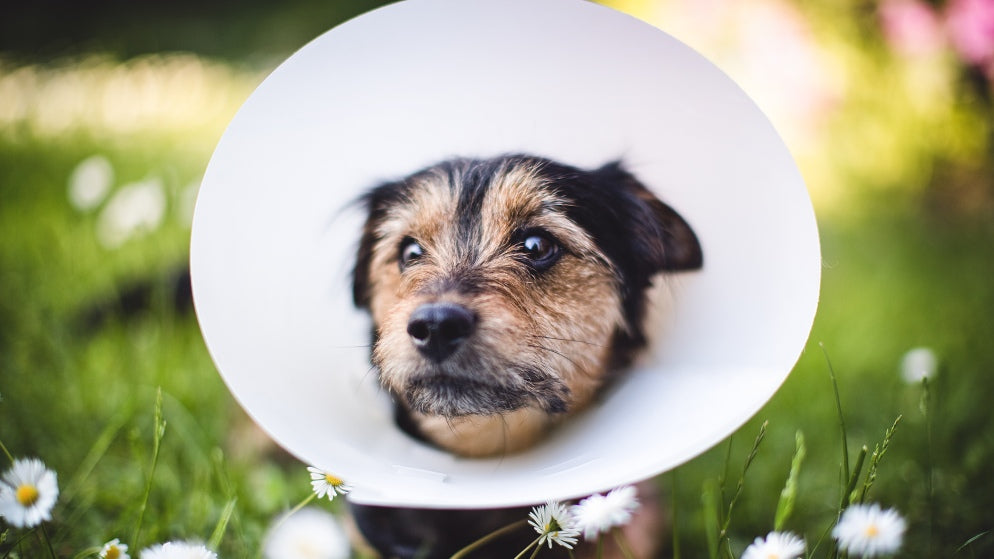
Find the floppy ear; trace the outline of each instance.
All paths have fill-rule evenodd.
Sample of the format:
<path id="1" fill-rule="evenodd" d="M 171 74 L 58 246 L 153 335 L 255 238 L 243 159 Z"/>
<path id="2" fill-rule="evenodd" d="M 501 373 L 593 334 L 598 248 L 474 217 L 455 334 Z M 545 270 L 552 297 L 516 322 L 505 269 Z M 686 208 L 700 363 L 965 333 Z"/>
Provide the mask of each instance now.
<path id="1" fill-rule="evenodd" d="M 618 277 L 618 286 L 627 328 L 617 331 L 612 346 L 615 369 L 627 365 L 635 350 L 645 345 L 643 322 L 646 310 L 646 289 L 651 286 L 653 277 L 660 272 L 699 269 L 703 263 L 702 249 L 692 228 L 676 211 L 658 199 L 618 162 L 612 162 L 598 169 L 586 172 L 551 164 L 546 166 L 554 177 L 563 177 L 557 182 L 559 190 L 572 202 L 565 210 L 573 221 L 589 232 L 603 253 L 610 261 Z"/>
<path id="2" fill-rule="evenodd" d="M 353 302 L 357 308 L 369 308 L 371 287 L 370 270 L 374 247 L 379 240 L 378 230 L 379 225 L 386 215 L 388 207 L 401 197 L 403 183 L 392 182 L 378 185 L 354 202 L 365 210 L 366 218 L 361 237 L 356 252 L 356 257 L 352 274 Z"/>
<path id="3" fill-rule="evenodd" d="M 374 232 L 375 226 L 368 214 L 358 246 L 352 274 L 353 303 L 357 308 L 369 308 L 369 292 L 370 288 L 369 274 L 372 256 L 372 251 L 376 241 Z"/>
<path id="4" fill-rule="evenodd" d="M 697 237 L 693 230 L 680 214 L 660 200 L 632 175 L 622 168 L 620 162 L 612 162 L 592 173 L 605 189 L 614 191 L 619 195 L 615 200 L 615 211 L 622 222 L 622 227 L 632 245 L 633 253 L 641 273 L 649 275 L 662 271 L 683 271 L 700 269 L 703 264 L 703 253 Z"/>

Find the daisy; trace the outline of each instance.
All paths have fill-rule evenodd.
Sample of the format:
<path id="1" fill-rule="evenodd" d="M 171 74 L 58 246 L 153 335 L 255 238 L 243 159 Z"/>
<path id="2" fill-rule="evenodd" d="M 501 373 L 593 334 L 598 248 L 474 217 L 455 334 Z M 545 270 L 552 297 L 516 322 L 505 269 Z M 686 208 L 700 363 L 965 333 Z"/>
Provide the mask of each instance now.
<path id="1" fill-rule="evenodd" d="M 51 511 L 57 499 L 59 492 L 56 473 L 47 469 L 40 460 L 32 458 L 15 460 L 12 467 L 0 478 L 0 516 L 4 517 L 8 523 L 16 527 L 32 527 L 51 519 Z"/>
<path id="2" fill-rule="evenodd" d="M 333 500 L 337 494 L 344 495 L 351 491 L 351 487 L 345 484 L 343 480 L 332 474 L 313 466 L 307 468 L 310 473 L 312 488 L 317 497 L 321 498 L 327 495 L 329 500 Z"/>
<path id="3" fill-rule="evenodd" d="M 879 505 L 854 504 L 844 511 L 840 520 L 833 530 L 832 535 L 838 542 L 840 549 L 848 553 L 866 557 L 895 553 L 900 548 L 906 525 L 905 520 L 893 509 L 882 510 Z"/>
<path id="4" fill-rule="evenodd" d="M 765 539 L 757 537 L 746 549 L 740 559 L 797 559 L 805 552 L 805 543 L 803 539 L 789 532 L 770 532 Z"/>
<path id="5" fill-rule="evenodd" d="M 901 363 L 901 371 L 902 377 L 908 384 L 921 384 L 923 379 L 934 377 L 938 368 L 938 359 L 934 352 L 930 349 L 925 347 L 918 347 L 907 352 L 903 357 Z"/>
<path id="6" fill-rule="evenodd" d="M 347 535 L 333 515 L 317 508 L 309 507 L 278 519 L 270 529 L 264 540 L 264 558 L 269 559 L 347 559 L 350 555 L 350 547 Z"/>
<path id="7" fill-rule="evenodd" d="M 105 199 L 113 184 L 114 170 L 109 160 L 101 155 L 93 155 L 80 162 L 71 173 L 68 184 L 68 196 L 71 204 L 79 211 L 88 211 L 94 209 Z"/>
<path id="8" fill-rule="evenodd" d="M 106 248 L 115 249 L 134 236 L 156 230 L 162 222 L 167 208 L 167 197 L 162 178 L 151 177 L 141 181 L 127 184 L 120 187 L 102 208 L 97 220 L 97 238 Z"/>
<path id="9" fill-rule="evenodd" d="M 166 542 L 168 543 L 154 545 L 141 551 L 140 556 L 141 559 L 217 559 L 216 553 L 207 549 L 203 544 L 192 543 L 188 542 Z"/>
<path id="10" fill-rule="evenodd" d="M 119 539 L 116 538 L 104 544 L 99 553 L 99 559 L 131 559 L 127 552 L 129 546 L 120 543 Z"/>
<path id="11" fill-rule="evenodd" d="M 574 522 L 566 506 L 558 502 L 548 501 L 545 505 L 534 507 L 530 513 L 528 522 L 540 535 L 538 542 L 539 547 L 546 542 L 551 550 L 554 542 L 570 550 L 577 542 L 580 531 L 573 526 Z"/>
<path id="12" fill-rule="evenodd" d="M 609 531 L 613 527 L 622 526 L 628 523 L 633 513 L 639 506 L 636 496 L 636 489 L 632 486 L 624 486 L 613 490 L 605 495 L 593 495 L 588 497 L 572 507 L 571 512 L 576 522 L 576 528 L 581 531 L 586 539 L 591 539 L 601 533 Z"/>

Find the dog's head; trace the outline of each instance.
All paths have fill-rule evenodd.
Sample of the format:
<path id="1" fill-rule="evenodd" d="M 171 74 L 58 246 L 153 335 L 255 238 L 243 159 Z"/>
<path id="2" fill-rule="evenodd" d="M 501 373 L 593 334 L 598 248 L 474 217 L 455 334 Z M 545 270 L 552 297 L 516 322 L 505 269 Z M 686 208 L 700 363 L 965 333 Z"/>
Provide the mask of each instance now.
<path id="1" fill-rule="evenodd" d="M 416 431 L 443 447 L 460 454 L 484 455 L 516 450 L 530 444 L 555 419 L 586 405 L 613 370 L 625 364 L 645 342 L 643 327 L 647 289 L 656 273 L 700 268 L 703 259 L 697 238 L 687 223 L 616 162 L 589 172 L 537 157 L 516 155 L 484 160 L 457 159 L 437 164 L 399 181 L 379 185 L 364 197 L 368 216 L 359 246 L 354 274 L 354 303 L 370 311 L 375 325 L 373 358 L 382 385 L 396 397 L 399 409 Z"/>

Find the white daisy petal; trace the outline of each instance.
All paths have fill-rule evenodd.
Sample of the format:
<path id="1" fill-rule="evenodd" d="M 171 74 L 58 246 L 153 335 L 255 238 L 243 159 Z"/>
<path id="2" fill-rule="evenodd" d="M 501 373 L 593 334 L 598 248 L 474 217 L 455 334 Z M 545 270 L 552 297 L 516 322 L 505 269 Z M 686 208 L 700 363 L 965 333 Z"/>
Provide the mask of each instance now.
<path id="1" fill-rule="evenodd" d="M 167 542 L 162 544 L 158 544 L 142 550 L 140 554 L 140 559 L 217 559 L 217 554 L 206 548 L 203 544 L 188 542 Z"/>
<path id="2" fill-rule="evenodd" d="M 539 546 L 546 543 L 551 550 L 554 543 L 571 550 L 577 542 L 580 531 L 575 528 L 573 519 L 566 506 L 558 502 L 550 501 L 543 505 L 533 508 L 529 515 L 528 522 L 540 536 L 538 542 Z"/>
<path id="3" fill-rule="evenodd" d="M 906 528 L 906 522 L 895 509 L 882 510 L 878 504 L 854 504 L 844 511 L 832 534 L 837 541 L 840 549 L 850 554 L 865 557 L 893 554 L 900 548 Z"/>
<path id="4" fill-rule="evenodd" d="M 269 559 L 346 559 L 351 555 L 348 537 L 333 515 L 316 508 L 305 508 L 287 517 L 279 518 L 270 529 L 264 540 L 264 558 Z"/>
<path id="5" fill-rule="evenodd" d="M 805 551 L 805 543 L 803 539 L 789 532 L 771 532 L 764 538 L 756 538 L 754 542 L 747 547 L 740 559 L 798 559 Z"/>
<path id="6" fill-rule="evenodd" d="M 333 500 L 337 495 L 344 495 L 351 491 L 351 486 L 347 485 L 342 479 L 322 469 L 312 466 L 308 466 L 307 469 L 310 474 L 312 488 L 317 497 L 320 498 L 327 496 L 329 500 Z"/>
<path id="7" fill-rule="evenodd" d="M 109 160 L 101 155 L 93 155 L 80 162 L 71 173 L 68 184 L 68 196 L 71 204 L 79 211 L 86 211 L 91 210 L 100 204 L 106 197 L 113 183 L 114 173 L 113 168 Z"/>
<path id="8" fill-rule="evenodd" d="M 165 214 L 167 202 L 163 181 L 155 176 L 138 182 L 131 183 L 121 186 L 102 209 L 97 221 L 97 238 L 107 248 L 116 248 L 135 235 L 153 231 L 159 227 Z"/>
<path id="9" fill-rule="evenodd" d="M 901 371 L 902 377 L 908 384 L 920 384 L 923 379 L 934 377 L 938 368 L 938 359 L 936 355 L 930 348 L 924 347 L 919 347 L 908 351 L 902 358 L 901 363 Z"/>
<path id="10" fill-rule="evenodd" d="M 604 495 L 593 495 L 583 500 L 570 511 L 576 521 L 576 526 L 583 534 L 585 539 L 590 539 L 615 527 L 627 524 L 635 510 L 639 507 L 635 488 L 631 485 L 615 489 Z"/>
<path id="11" fill-rule="evenodd" d="M 15 460 L 11 468 L 2 477 L 0 484 L 0 516 L 4 517 L 8 523 L 16 527 L 32 527 L 51 519 L 51 512 L 57 500 L 59 492 L 56 473 L 46 468 L 40 460 L 32 458 Z"/>
<path id="12" fill-rule="evenodd" d="M 99 553 L 100 559 L 130 559 L 130 555 L 127 553 L 128 545 L 120 543 L 119 539 L 116 538 L 104 544 Z"/>

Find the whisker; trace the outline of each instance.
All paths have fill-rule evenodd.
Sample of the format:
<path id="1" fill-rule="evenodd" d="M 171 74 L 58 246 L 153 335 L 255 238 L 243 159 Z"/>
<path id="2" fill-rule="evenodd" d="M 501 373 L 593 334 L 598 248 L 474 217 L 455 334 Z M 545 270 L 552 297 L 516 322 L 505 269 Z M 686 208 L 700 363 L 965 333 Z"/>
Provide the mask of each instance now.
<path id="1" fill-rule="evenodd" d="M 371 373 L 373 373 L 377 371 L 377 367 L 374 365 L 370 364 L 370 366 L 368 367 L 366 372 L 362 375 L 361 382 L 366 382 Z"/>
<path id="2" fill-rule="evenodd" d="M 510 429 L 505 416 L 502 413 L 499 417 L 502 425 L 501 441 L 501 449 L 499 453 L 499 457 L 498 464 L 503 464 L 505 458 L 508 454 L 507 450 L 508 448 L 508 438 Z"/>
<path id="3" fill-rule="evenodd" d="M 578 364 L 578 363 L 568 356 L 559 351 L 553 349 L 539 344 L 525 344 L 529 347 L 533 348 L 547 351 L 555 354 L 567 360 L 576 367 L 579 371 L 584 372 L 585 376 L 592 376 L 585 372 L 585 369 Z"/>
<path id="4" fill-rule="evenodd" d="M 584 340 L 565 338 L 561 338 L 549 336 L 537 335 L 532 335 L 532 337 L 551 340 L 583 344 L 601 348 L 606 348 L 610 346 L 601 344 Z"/>

